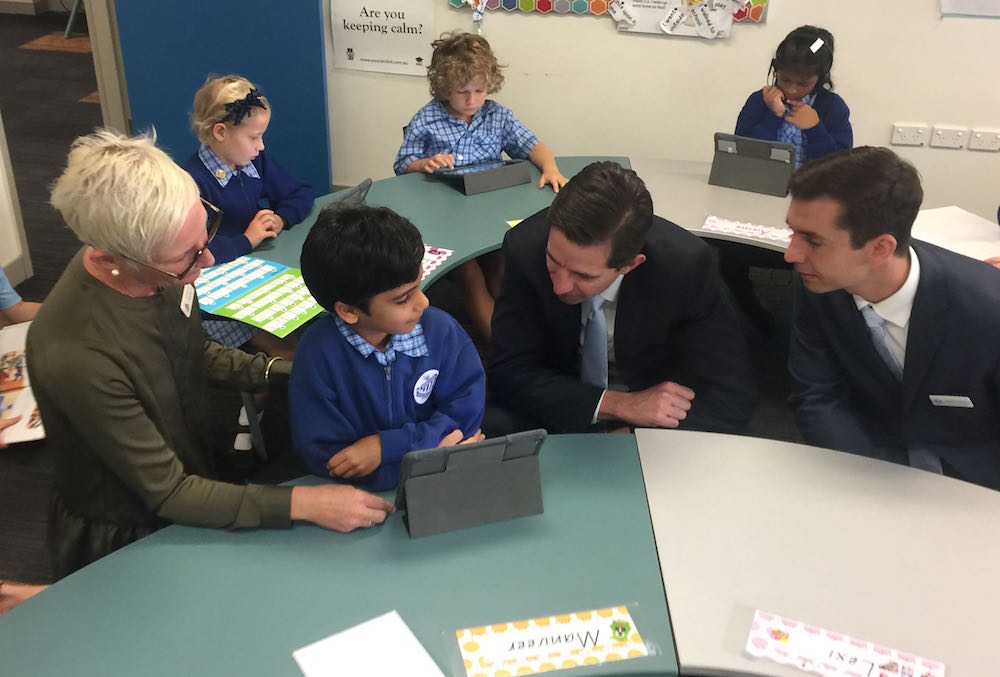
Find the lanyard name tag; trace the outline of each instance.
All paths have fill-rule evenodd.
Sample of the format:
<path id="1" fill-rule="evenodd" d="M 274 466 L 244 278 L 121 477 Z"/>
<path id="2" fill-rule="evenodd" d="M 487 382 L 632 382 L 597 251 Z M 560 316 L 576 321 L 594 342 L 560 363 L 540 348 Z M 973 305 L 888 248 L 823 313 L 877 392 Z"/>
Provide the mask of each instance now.
<path id="1" fill-rule="evenodd" d="M 184 316 L 189 318 L 191 315 L 195 294 L 195 290 L 193 284 L 186 284 L 184 286 L 180 303 L 180 309 Z"/>

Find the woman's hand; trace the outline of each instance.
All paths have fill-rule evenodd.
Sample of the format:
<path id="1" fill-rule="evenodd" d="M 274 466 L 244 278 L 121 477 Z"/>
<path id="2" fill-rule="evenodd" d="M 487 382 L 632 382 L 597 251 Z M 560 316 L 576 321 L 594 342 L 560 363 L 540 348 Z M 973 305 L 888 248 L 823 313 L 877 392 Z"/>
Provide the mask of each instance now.
<path id="1" fill-rule="evenodd" d="M 346 533 L 358 528 L 366 528 L 383 522 L 395 509 L 393 505 L 380 497 L 350 486 L 334 484 L 315 486 L 297 486 L 292 488 L 291 507 L 291 519 L 296 520 L 304 520 L 325 528 Z"/>

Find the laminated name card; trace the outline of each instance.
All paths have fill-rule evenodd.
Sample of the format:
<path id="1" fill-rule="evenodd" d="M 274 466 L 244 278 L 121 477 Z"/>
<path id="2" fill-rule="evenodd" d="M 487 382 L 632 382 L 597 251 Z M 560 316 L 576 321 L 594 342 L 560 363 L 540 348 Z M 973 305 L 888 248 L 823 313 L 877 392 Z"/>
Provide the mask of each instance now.
<path id="1" fill-rule="evenodd" d="M 779 228 L 729 220 L 709 215 L 700 230 L 740 236 L 763 241 L 775 242 L 788 246 L 792 232 L 790 228 Z"/>
<path id="2" fill-rule="evenodd" d="M 875 677 L 945 677 L 945 667 L 943 663 L 879 645 L 767 612 L 756 610 L 745 648 L 746 653 L 826 677 L 856 676 Z"/>
<path id="3" fill-rule="evenodd" d="M 422 280 L 426 278 L 446 260 L 454 254 L 453 250 L 433 246 L 425 245 L 425 251 L 422 263 Z"/>
<path id="4" fill-rule="evenodd" d="M 592 665 L 647 656 L 648 650 L 626 606 L 620 606 L 503 623 L 457 630 L 456 635 L 467 676 L 506 674 L 527 674 Z"/>

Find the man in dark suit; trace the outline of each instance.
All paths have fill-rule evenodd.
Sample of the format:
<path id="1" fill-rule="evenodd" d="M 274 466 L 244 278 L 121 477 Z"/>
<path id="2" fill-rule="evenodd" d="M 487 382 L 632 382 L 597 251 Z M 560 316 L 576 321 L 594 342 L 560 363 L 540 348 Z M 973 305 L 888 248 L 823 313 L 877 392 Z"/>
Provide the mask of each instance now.
<path id="1" fill-rule="evenodd" d="M 914 239 L 909 235 L 923 196 L 917 171 L 886 148 L 859 147 L 808 164 L 793 176 L 790 186 L 791 200 L 787 220 L 793 234 L 785 258 L 798 270 L 789 361 L 798 424 L 807 442 L 919 467 L 1000 490 L 1000 272 L 989 265 Z"/>
<path id="2" fill-rule="evenodd" d="M 741 431 L 752 414 L 755 397 L 751 369 L 738 321 L 720 278 L 712 250 L 698 238 L 666 220 L 654 217 L 651 197 L 640 178 L 614 162 L 600 162 L 586 167 L 558 193 L 551 207 L 524 220 L 506 235 L 503 248 L 506 269 L 493 317 L 493 341 L 487 376 L 493 402 L 515 415 L 521 426 L 542 425 L 552 432 L 574 432 L 620 426 L 673 427 L 721 431 Z"/>

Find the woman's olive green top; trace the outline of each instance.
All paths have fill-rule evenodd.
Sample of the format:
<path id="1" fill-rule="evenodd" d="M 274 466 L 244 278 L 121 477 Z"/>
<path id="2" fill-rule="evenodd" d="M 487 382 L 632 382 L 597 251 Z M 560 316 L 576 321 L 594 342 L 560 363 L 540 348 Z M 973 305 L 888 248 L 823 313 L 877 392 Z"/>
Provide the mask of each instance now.
<path id="1" fill-rule="evenodd" d="M 182 304 L 185 287 L 170 285 L 151 297 L 134 298 L 122 295 L 91 276 L 82 265 L 82 251 L 75 256 L 41 308 L 30 329 L 27 342 L 29 380 L 36 397 L 49 443 L 58 453 L 49 531 L 50 548 L 57 577 L 64 575 L 171 522 L 216 528 L 287 527 L 290 523 L 290 488 L 231 484 L 214 481 L 208 401 L 210 385 L 250 391 L 265 390 L 267 357 L 224 347 L 208 339 L 201 327 L 201 314 L 196 299 L 185 314 Z M 290 364 L 278 360 L 271 368 L 271 380 L 286 380 Z"/>

